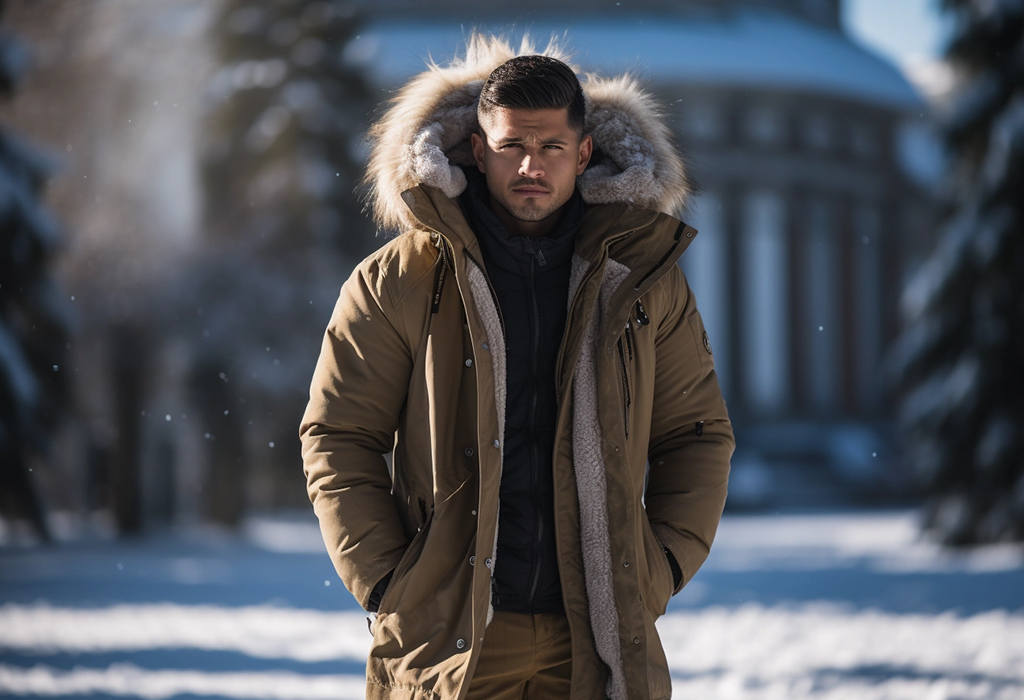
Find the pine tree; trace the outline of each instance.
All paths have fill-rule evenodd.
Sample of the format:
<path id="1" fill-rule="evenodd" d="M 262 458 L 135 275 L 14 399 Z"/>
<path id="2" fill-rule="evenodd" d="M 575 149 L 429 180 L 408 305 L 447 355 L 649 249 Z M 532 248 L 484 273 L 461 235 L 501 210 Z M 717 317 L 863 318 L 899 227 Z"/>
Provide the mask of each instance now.
<path id="1" fill-rule="evenodd" d="M 348 268 L 371 250 L 375 239 L 354 192 L 363 164 L 360 148 L 372 105 L 368 84 L 345 58 L 345 48 L 358 30 L 359 18 L 350 4 L 312 0 L 276 0 L 272 2 L 226 1 L 218 27 L 223 66 L 210 84 L 208 134 L 204 148 L 205 234 L 208 240 L 193 268 L 199 281 L 184 292 L 195 360 L 192 384 L 208 435 L 209 475 L 206 488 L 209 517 L 225 525 L 236 525 L 245 507 L 242 484 L 252 481 L 253 471 L 279 469 L 283 483 L 295 483 L 294 455 L 298 454 L 297 428 L 308 394 L 309 376 L 329 313 Z M 301 488 L 285 490 L 282 505 L 291 503 L 288 494 L 304 497 Z"/>
<path id="2" fill-rule="evenodd" d="M 956 17 L 956 29 L 946 55 L 964 81 L 943 127 L 951 162 L 949 177 L 950 213 L 936 249 L 905 289 L 902 303 L 908 326 L 893 351 L 894 365 L 903 394 L 900 410 L 910 461 L 929 496 L 926 525 L 948 544 L 1024 539 L 1024 3 L 1019 0 L 944 0 L 944 8 Z"/>
<path id="3" fill-rule="evenodd" d="M 0 126 L 0 508 L 17 517 L 27 518 L 44 540 L 49 538 L 42 500 L 30 474 L 30 456 L 44 454 L 61 411 L 67 391 L 65 355 L 69 325 L 69 310 L 51 278 L 50 267 L 60 239 L 60 228 L 39 197 L 52 168 L 48 158 Z M 0 93 L 10 99 L 28 66 L 28 51 L 11 35 L 0 30 Z"/>

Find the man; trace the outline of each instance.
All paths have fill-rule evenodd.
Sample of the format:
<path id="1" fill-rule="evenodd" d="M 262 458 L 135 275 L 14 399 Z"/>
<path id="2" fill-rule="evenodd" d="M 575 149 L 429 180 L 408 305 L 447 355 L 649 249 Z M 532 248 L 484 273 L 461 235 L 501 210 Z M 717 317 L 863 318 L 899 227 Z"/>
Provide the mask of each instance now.
<path id="1" fill-rule="evenodd" d="M 654 622 L 672 596 L 691 579 L 708 554 L 724 504 L 733 437 L 701 319 L 676 261 L 696 232 L 667 213 L 680 209 L 688 194 L 683 169 L 655 106 L 631 79 L 588 78 L 585 96 L 573 70 L 556 56 L 517 55 L 501 40 L 472 37 L 466 59 L 432 69 L 409 82 L 370 133 L 375 146 L 367 169 L 377 221 L 402 233 L 358 266 L 344 286 L 327 331 L 300 431 L 308 489 L 331 557 L 346 586 L 366 609 L 376 612 L 367 671 L 367 698 L 669 698 L 672 684 Z M 392 453 L 391 475 L 382 455 Z"/>

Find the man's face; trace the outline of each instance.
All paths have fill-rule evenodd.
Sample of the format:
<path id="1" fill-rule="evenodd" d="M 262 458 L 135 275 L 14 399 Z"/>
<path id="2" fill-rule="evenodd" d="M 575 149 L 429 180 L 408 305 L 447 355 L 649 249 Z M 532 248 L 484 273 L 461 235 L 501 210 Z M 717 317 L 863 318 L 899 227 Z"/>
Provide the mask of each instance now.
<path id="1" fill-rule="evenodd" d="M 479 170 L 485 175 L 492 202 L 496 202 L 515 220 L 522 223 L 518 228 L 532 229 L 531 223 L 540 223 L 553 216 L 572 196 L 576 178 L 586 167 L 592 153 L 592 141 L 589 135 L 582 137 L 568 125 L 568 108 L 535 110 L 498 108 L 489 114 L 481 126 L 484 136 L 472 134 L 473 153 Z"/>

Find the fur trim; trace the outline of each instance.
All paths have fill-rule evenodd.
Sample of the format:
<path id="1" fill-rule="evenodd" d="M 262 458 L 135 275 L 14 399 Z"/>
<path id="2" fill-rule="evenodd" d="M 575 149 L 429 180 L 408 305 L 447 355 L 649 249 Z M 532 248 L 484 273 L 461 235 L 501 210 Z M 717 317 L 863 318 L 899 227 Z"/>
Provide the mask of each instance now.
<path id="1" fill-rule="evenodd" d="M 598 415 L 597 338 L 611 295 L 629 274 L 630 268 L 609 258 L 604 271 L 597 306 L 587 323 L 575 372 L 572 403 L 573 419 L 572 448 L 580 511 L 580 536 L 591 625 L 598 654 L 611 671 L 605 693 L 612 700 L 626 700 L 627 696 L 619 630 L 619 616 L 615 601 L 607 503 L 606 465 L 603 458 L 601 431 Z M 574 254 L 570 280 L 569 300 L 573 299 L 587 269 L 587 262 Z"/>
<path id="2" fill-rule="evenodd" d="M 642 90 L 636 78 L 628 76 L 607 79 L 589 73 L 583 88 L 589 100 L 585 131 L 591 135 L 601 160 L 593 158 L 585 171 L 578 179 L 578 186 L 585 201 L 589 204 L 624 202 L 674 215 L 680 214 L 686 206 L 690 192 L 683 162 L 672 142 L 672 136 L 660 108 L 649 94 Z"/>
<path id="3" fill-rule="evenodd" d="M 507 387 L 506 361 L 504 337 L 499 312 L 483 271 L 471 259 L 466 261 L 470 289 L 476 306 L 487 334 L 488 349 L 491 356 L 494 379 L 500 457 L 499 483 L 503 470 L 504 430 Z M 491 560 L 490 575 L 492 579 L 496 568 L 498 533 L 498 523 L 500 519 L 500 499 L 498 504 Z M 489 600 L 488 614 L 486 624 L 489 625 L 493 617 L 493 600 Z M 490 592 L 493 599 L 493 585 Z"/>
<path id="4" fill-rule="evenodd" d="M 379 227 L 393 231 L 416 225 L 401 193 L 423 183 L 441 190 L 449 197 L 457 197 L 466 187 L 465 175 L 459 166 L 474 166 L 469 136 L 478 129 L 477 102 L 484 81 L 497 66 L 515 56 L 539 53 L 527 36 L 516 52 L 504 38 L 473 33 L 468 40 L 465 58 L 457 58 L 444 67 L 430 61 L 426 71 L 412 78 L 396 95 L 384 115 L 369 130 L 371 153 L 364 183 L 369 185 L 368 204 Z M 581 82 L 587 102 L 586 132 L 595 140 L 595 156 L 577 183 L 587 204 L 624 202 L 676 215 L 686 206 L 690 192 L 683 162 L 674 145 L 660 108 L 634 77 L 603 78 L 591 73 Z M 541 52 L 572 65 L 569 55 L 553 41 Z"/>

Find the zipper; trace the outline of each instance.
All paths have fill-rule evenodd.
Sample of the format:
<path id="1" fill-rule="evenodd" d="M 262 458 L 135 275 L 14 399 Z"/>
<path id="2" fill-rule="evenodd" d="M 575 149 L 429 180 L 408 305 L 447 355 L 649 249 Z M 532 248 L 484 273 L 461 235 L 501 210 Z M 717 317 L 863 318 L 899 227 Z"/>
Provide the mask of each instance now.
<path id="1" fill-rule="evenodd" d="M 418 503 L 420 511 L 421 519 L 422 524 L 420 529 L 425 526 L 429 516 L 428 515 L 426 505 L 426 501 L 424 497 L 420 496 L 418 499 Z"/>
<path id="2" fill-rule="evenodd" d="M 632 398 L 629 368 L 634 356 L 633 320 L 630 313 L 627 318 L 624 330 L 617 343 L 620 363 L 623 392 L 624 420 L 625 436 L 629 437 L 630 414 Z M 643 307 L 642 300 L 638 298 L 635 303 L 636 309 L 636 323 L 638 329 L 649 324 L 650 320 Z"/>
<path id="3" fill-rule="evenodd" d="M 629 433 L 631 399 L 630 382 L 628 372 L 628 363 L 624 349 L 624 344 L 623 339 L 628 331 L 630 322 L 627 320 L 626 330 L 623 335 L 619 339 L 617 345 L 620 362 L 623 391 L 624 423 L 625 435 L 628 439 Z"/>
<path id="4" fill-rule="evenodd" d="M 532 564 L 533 574 L 527 601 L 528 608 L 532 611 L 537 588 L 541 574 L 542 560 L 540 553 L 544 532 L 542 510 L 538 501 L 540 456 L 537 448 L 536 410 L 538 401 L 537 380 L 537 369 L 540 340 L 540 323 L 536 284 L 536 265 L 546 265 L 541 249 L 538 245 L 536 258 L 531 259 L 529 282 L 533 324 L 531 360 L 531 388 L 529 414 L 529 421 L 531 441 L 531 490 L 536 519 L 536 533 L 532 555 L 533 560 Z"/>
<path id="5" fill-rule="evenodd" d="M 634 290 L 639 290 L 643 283 L 661 267 L 668 261 L 678 246 L 683 232 L 687 226 L 686 224 L 681 222 L 677 228 L 673 238 L 674 242 L 670 249 L 664 255 L 655 266 L 642 276 L 635 285 Z"/>
<path id="6" fill-rule="evenodd" d="M 631 362 L 633 358 L 632 320 L 627 319 L 625 330 L 625 334 L 626 346 L 628 354 L 628 358 Z"/>
<path id="7" fill-rule="evenodd" d="M 435 275 L 434 294 L 432 306 L 432 313 L 436 313 L 439 309 L 440 297 L 443 290 L 449 264 L 446 253 L 450 244 L 445 235 L 438 230 L 424 226 L 427 230 L 437 235 L 439 247 L 442 252 L 443 261 L 441 266 Z M 505 325 L 496 293 L 487 275 L 485 266 L 474 258 L 468 251 L 464 250 L 464 254 L 468 259 L 473 261 L 482 272 L 496 310 L 497 310 L 503 333 L 505 329 Z"/>
<path id="8" fill-rule="evenodd" d="M 447 245 L 443 236 L 438 233 L 439 263 L 438 269 L 435 275 L 433 300 L 431 310 L 432 315 L 438 313 L 440 302 L 449 265 L 448 260 Z"/>
<path id="9" fill-rule="evenodd" d="M 644 309 L 642 299 L 637 298 L 637 321 L 638 327 L 647 326 L 650 322 L 650 320 Z"/>

